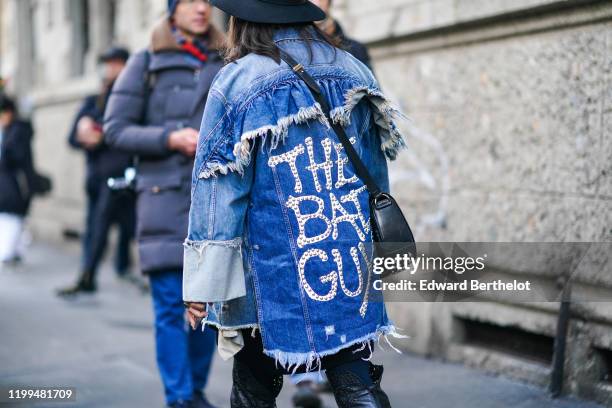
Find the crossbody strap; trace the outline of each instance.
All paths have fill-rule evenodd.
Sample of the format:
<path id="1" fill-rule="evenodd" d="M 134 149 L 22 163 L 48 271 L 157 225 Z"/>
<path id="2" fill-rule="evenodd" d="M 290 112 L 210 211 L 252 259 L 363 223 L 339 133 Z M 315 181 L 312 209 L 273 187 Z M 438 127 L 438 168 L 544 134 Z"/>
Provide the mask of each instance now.
<path id="1" fill-rule="evenodd" d="M 330 116 L 330 107 L 321 89 L 314 79 L 308 73 L 302 65 L 295 61 L 293 57 L 279 48 L 281 57 L 305 83 L 312 92 L 314 97 L 321 107 L 326 118 L 337 135 L 340 140 L 349 159 L 353 165 L 358 176 L 364 183 L 367 186 L 370 196 L 377 196 L 381 191 L 368 170 L 360 158 L 359 155 L 351 143 L 349 138 L 342 126 L 333 122 Z"/>

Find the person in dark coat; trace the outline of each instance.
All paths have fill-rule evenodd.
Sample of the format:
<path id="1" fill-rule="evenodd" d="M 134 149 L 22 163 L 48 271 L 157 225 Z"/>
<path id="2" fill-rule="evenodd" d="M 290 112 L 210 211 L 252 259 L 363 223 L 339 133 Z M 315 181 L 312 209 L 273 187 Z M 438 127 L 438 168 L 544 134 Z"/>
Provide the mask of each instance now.
<path id="1" fill-rule="evenodd" d="M 310 0 L 327 14 L 327 19 L 317 23 L 322 30 L 332 37 L 337 37 L 340 41 L 341 46 L 359 60 L 372 70 L 371 59 L 367 49 L 363 44 L 347 36 L 339 23 L 331 16 L 330 11 L 332 4 L 332 0 Z"/>
<path id="2" fill-rule="evenodd" d="M 114 82 L 124 67 L 129 57 L 129 51 L 119 47 L 112 47 L 99 57 L 104 74 L 101 94 L 87 96 L 77 114 L 69 136 L 69 143 L 73 148 L 85 151 L 87 164 L 85 188 L 87 197 L 86 220 L 83 238 L 82 261 L 81 271 L 76 284 L 59 290 L 58 295 L 69 296 L 83 292 L 87 293 L 96 291 L 96 274 L 106 248 L 108 236 L 111 226 L 115 223 L 119 228 L 119 236 L 115 260 L 115 268 L 119 277 L 127 276 L 131 262 L 130 257 L 130 243 L 133 239 L 135 226 L 135 201 L 132 195 L 114 193 L 107 184 L 108 179 L 122 177 L 125 171 L 132 163 L 131 155 L 110 147 L 103 139 L 102 126 L 104 111 Z"/>
<path id="3" fill-rule="evenodd" d="M 0 261 L 5 264 L 17 263 L 21 260 L 19 249 L 24 220 L 28 212 L 32 196 L 31 184 L 34 171 L 31 147 L 31 142 L 33 135 L 33 130 L 30 123 L 17 118 L 16 107 L 14 101 L 6 96 L 0 96 Z"/>
<path id="4" fill-rule="evenodd" d="M 211 82 L 222 66 L 223 61 L 218 51 L 223 44 L 223 36 L 210 22 L 212 9 L 208 1 L 168 1 L 168 15 L 154 28 L 150 47 L 135 54 L 117 81 L 111 94 L 104 122 L 105 140 L 112 146 L 140 157 L 136 179 L 137 201 L 137 234 L 141 269 L 149 277 L 154 308 L 157 362 L 164 385 L 167 405 L 172 407 L 195 406 L 199 407 L 210 406 L 202 392 L 206 384 L 215 344 L 214 331 L 186 331 L 182 291 L 183 243 L 187 233 L 190 204 L 191 179 L 199 129 Z"/>

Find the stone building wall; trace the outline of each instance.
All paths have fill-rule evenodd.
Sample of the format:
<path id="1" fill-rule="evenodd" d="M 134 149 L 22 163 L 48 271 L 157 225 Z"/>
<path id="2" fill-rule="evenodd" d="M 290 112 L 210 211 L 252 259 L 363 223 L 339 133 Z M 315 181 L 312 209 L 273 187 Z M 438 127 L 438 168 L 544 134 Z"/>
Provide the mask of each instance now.
<path id="1" fill-rule="evenodd" d="M 98 91 L 99 81 L 96 66 L 97 55 L 112 43 L 124 45 L 134 51 L 147 45 L 149 27 L 165 12 L 164 1 L 134 0 L 100 1 L 96 0 L 1 0 L 4 10 L 0 34 L 2 53 L 0 60 L 0 72 L 6 79 L 9 92 L 19 94 L 22 113 L 31 115 L 36 131 L 34 147 L 38 167 L 42 171 L 50 174 L 54 181 L 54 190 L 49 197 L 35 201 L 29 227 L 37 238 L 58 242 L 62 241 L 65 234 L 81 231 L 84 217 L 84 156 L 81 152 L 70 149 L 67 143 L 68 132 L 81 100 L 87 95 Z M 83 35 L 83 25 L 76 24 L 77 15 L 87 16 L 88 47 L 77 47 L 75 40 Z"/>
<path id="2" fill-rule="evenodd" d="M 583 242 L 612 241 L 612 5 L 609 1 L 567 0 L 334 0 L 336 16 L 350 34 L 368 44 L 382 87 L 412 120 L 412 125 L 402 124 L 410 149 L 391 166 L 392 187 L 414 227 L 418 241 L 452 241 Z M 163 13 L 165 0 L 132 0 L 88 1 L 90 43 L 82 62 L 73 55 L 83 47 L 72 40 L 81 0 L 1 0 L 0 27 L 1 72 L 10 79 L 10 87 L 21 96 L 25 110 L 32 109 L 37 132 L 36 151 L 40 169 L 52 173 L 57 187 L 51 196 L 35 204 L 30 226 L 41 239 L 60 241 L 64 230 L 80 230 L 83 216 L 82 155 L 67 148 L 66 134 L 80 98 L 96 89 L 95 55 L 113 40 L 137 50 L 146 44 L 150 25 Z M 402 344 L 412 352 L 459 361 L 543 385 L 549 384 L 552 341 L 557 326 L 558 304 L 478 303 L 390 303 L 391 317 L 413 337 Z M 575 305 L 568 341 L 565 391 L 612 404 L 612 305 L 596 303 Z M 612 292 L 612 273 L 579 283 L 587 290 Z M 518 354 L 486 340 L 492 337 L 508 337 L 524 346 L 526 352 Z M 531 278 L 549 279 L 547 274 L 534 271 Z"/>
<path id="3" fill-rule="evenodd" d="M 384 89 L 413 121 L 403 125 L 410 149 L 392 167 L 392 188 L 414 224 L 417 241 L 551 242 L 609 242 L 612 238 L 612 76 L 612 4 L 600 1 L 569 1 L 389 0 L 382 8 L 378 2 L 350 0 L 337 3 L 337 14 L 349 33 L 369 44 L 376 72 Z M 550 380 L 550 363 L 558 316 L 559 304 L 491 303 L 394 303 L 389 306 L 396 323 L 413 337 L 404 344 L 414 352 L 452 359 L 547 386 Z M 576 304 L 568 338 L 565 391 L 612 403 L 609 377 L 612 334 L 610 303 Z M 612 274 L 602 274 L 578 282 L 587 292 L 612 289 Z M 522 346 L 523 352 L 517 353 L 489 339 L 507 336 Z M 554 287 L 555 281 L 534 270 L 528 277 L 547 279 L 547 286 Z"/>

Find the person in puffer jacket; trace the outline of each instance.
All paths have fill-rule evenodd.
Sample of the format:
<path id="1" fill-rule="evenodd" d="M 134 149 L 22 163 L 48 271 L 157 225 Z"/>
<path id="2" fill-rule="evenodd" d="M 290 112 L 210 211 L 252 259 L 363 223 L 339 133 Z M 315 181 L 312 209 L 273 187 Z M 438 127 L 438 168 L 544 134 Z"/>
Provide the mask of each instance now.
<path id="1" fill-rule="evenodd" d="M 212 81 L 223 64 L 219 51 L 224 41 L 223 35 L 210 23 L 212 8 L 206 1 L 174 1 L 168 2 L 168 15 L 154 28 L 150 47 L 133 55 L 113 88 L 106 110 L 104 124 L 105 139 L 108 144 L 138 157 L 138 172 L 136 180 L 137 202 L 137 236 L 141 269 L 149 277 L 154 307 L 157 362 L 164 386 L 167 405 L 173 407 L 210 407 L 202 391 L 206 385 L 215 344 L 215 335 L 212 331 L 200 332 L 185 331 L 184 309 L 182 299 L 183 243 L 188 227 L 191 180 L 199 128 Z"/>

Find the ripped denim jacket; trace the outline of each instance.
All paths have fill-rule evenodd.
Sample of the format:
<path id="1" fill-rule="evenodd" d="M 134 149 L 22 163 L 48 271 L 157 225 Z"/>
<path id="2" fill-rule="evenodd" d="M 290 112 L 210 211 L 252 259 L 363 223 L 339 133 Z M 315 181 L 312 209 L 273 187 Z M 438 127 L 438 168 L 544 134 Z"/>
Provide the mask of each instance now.
<path id="1" fill-rule="evenodd" d="M 359 343 L 364 346 L 377 337 L 396 333 L 386 314 L 384 303 L 370 301 L 369 287 L 371 254 L 367 250 L 371 241 L 368 195 L 365 185 L 357 178 L 339 141 L 308 88 L 285 63 L 279 64 L 267 57 L 251 54 L 221 69 L 211 89 L 203 118 L 193 177 L 189 234 L 185 244 L 184 279 L 184 301 L 217 302 L 206 323 L 225 329 L 257 327 L 261 332 L 265 353 L 285 367 L 304 364 L 313 368 L 321 357 Z M 381 187 L 389 191 L 386 158 L 393 160 L 404 142 L 394 122 L 397 114 L 381 92 L 370 70 L 350 55 L 314 37 L 311 42 L 312 56 L 294 29 L 278 31 L 275 38 L 278 45 L 302 63 L 322 88 L 332 108 L 332 120 L 343 125 L 361 157 Z"/>

